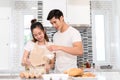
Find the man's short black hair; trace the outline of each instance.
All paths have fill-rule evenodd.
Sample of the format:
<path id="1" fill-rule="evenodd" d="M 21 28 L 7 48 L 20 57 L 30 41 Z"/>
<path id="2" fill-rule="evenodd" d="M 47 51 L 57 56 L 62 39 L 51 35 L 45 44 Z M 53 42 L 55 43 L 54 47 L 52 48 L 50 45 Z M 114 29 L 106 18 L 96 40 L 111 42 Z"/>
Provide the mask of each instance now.
<path id="1" fill-rule="evenodd" d="M 60 19 L 61 16 L 63 16 L 62 10 L 61 12 L 59 9 L 54 9 L 50 11 L 48 15 L 47 20 L 49 20 L 53 18 L 54 17 L 58 19 Z"/>

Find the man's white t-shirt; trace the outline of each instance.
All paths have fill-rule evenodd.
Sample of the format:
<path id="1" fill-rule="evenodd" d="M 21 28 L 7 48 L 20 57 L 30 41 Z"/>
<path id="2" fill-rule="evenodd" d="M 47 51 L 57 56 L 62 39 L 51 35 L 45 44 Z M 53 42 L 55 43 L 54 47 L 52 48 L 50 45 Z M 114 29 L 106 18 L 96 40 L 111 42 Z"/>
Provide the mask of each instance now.
<path id="1" fill-rule="evenodd" d="M 81 37 L 80 32 L 76 29 L 70 26 L 65 32 L 61 33 L 60 31 L 56 32 L 54 36 L 53 37 L 53 41 L 55 45 L 59 45 L 63 46 L 72 47 L 72 44 L 75 42 L 81 41 Z M 57 51 L 56 54 L 55 70 L 56 73 L 63 73 L 65 69 L 66 70 L 70 68 L 76 68 L 77 66 L 77 56 L 72 55 L 62 51 Z"/>

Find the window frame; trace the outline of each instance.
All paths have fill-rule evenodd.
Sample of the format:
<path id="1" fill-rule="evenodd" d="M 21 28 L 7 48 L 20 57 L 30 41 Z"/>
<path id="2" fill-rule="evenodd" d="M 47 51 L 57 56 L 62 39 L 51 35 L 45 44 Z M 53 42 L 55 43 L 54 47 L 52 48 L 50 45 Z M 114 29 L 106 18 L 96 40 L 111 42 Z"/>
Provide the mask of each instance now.
<path id="1" fill-rule="evenodd" d="M 93 62 L 96 63 L 97 67 L 98 66 L 110 63 L 110 54 L 109 56 L 110 50 L 110 32 L 109 21 L 110 17 L 109 19 L 109 15 L 108 11 L 102 10 L 93 10 L 92 13 L 92 36 L 93 50 Z M 104 15 L 104 21 L 105 25 L 104 23 L 104 28 L 105 32 L 104 30 L 105 34 L 104 32 L 105 36 L 104 34 L 105 40 L 105 61 L 97 61 L 96 47 L 96 34 L 94 34 L 95 32 L 95 15 Z"/>

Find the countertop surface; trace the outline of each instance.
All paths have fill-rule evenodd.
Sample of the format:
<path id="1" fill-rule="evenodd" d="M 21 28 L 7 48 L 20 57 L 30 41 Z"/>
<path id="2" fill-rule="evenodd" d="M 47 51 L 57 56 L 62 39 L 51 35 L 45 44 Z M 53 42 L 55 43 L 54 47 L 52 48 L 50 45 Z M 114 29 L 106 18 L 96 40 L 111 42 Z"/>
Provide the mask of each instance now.
<path id="1" fill-rule="evenodd" d="M 96 79 L 81 79 L 82 80 L 120 80 L 120 72 L 94 72 L 95 75 L 96 73 Z M 7 75 L 0 74 L 0 80 L 4 80 L 2 79 L 7 80 L 32 80 L 30 79 L 22 79 L 18 76 L 20 75 L 12 74 L 9 75 L 5 74 Z M 43 80 L 41 79 L 31 79 L 34 80 Z M 78 80 L 78 79 L 74 79 L 77 80 Z M 70 78 L 70 80 L 71 80 L 71 79 Z M 80 79 L 79 79 L 79 80 L 80 80 Z"/>
<path id="2" fill-rule="evenodd" d="M 120 72 L 96 72 L 97 78 L 97 80 L 120 80 Z"/>

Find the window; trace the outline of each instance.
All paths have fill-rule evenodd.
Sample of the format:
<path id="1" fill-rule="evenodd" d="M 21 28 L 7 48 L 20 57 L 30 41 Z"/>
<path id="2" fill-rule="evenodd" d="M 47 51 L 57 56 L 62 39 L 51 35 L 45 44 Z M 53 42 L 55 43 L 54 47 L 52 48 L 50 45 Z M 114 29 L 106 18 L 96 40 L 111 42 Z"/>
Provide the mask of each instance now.
<path id="1" fill-rule="evenodd" d="M 34 17 L 34 15 L 24 15 L 24 44 L 26 44 L 26 42 L 32 38 L 30 27 L 31 23 L 31 21 Z"/>
<path id="2" fill-rule="evenodd" d="M 96 37 L 95 35 L 96 39 L 96 44 L 95 42 L 96 46 L 95 44 L 96 48 L 96 53 L 97 61 L 105 61 L 105 39 L 104 34 L 105 36 L 104 30 L 105 32 L 104 28 L 104 24 L 105 26 L 104 21 L 104 15 L 95 15 L 95 31 Z"/>

